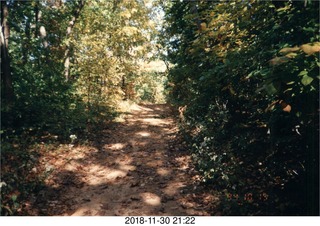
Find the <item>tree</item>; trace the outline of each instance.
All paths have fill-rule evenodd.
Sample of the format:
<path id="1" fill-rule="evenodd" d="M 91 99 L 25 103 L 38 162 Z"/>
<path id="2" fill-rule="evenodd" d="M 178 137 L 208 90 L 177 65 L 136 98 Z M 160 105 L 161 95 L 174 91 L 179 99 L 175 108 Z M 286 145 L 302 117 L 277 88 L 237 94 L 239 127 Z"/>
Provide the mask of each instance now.
<path id="1" fill-rule="evenodd" d="M 133 85 L 136 76 L 139 72 L 138 62 L 144 58 L 146 53 L 151 48 L 151 44 L 148 43 L 151 39 L 154 29 L 150 21 L 150 8 L 147 8 L 142 1 L 109 1 L 105 2 L 93 2 L 89 3 L 85 6 L 79 19 L 82 22 L 78 22 L 74 28 L 74 34 L 71 40 L 72 45 L 75 50 L 75 56 L 73 60 L 78 63 L 74 65 L 74 71 L 80 76 L 78 80 L 78 90 L 89 105 L 101 103 L 115 103 L 121 99 L 128 97 L 128 93 L 129 87 Z"/>
<path id="2" fill-rule="evenodd" d="M 69 40 L 71 33 L 76 21 L 80 14 L 85 4 L 85 1 L 83 0 L 79 2 L 78 1 L 78 5 L 76 5 L 71 19 L 69 22 L 66 32 L 67 45 L 66 48 L 64 55 L 65 58 L 64 63 L 64 68 L 65 66 L 64 72 L 65 78 L 67 82 L 69 80 L 70 68 L 70 49 Z"/>
<path id="3" fill-rule="evenodd" d="M 9 48 L 10 28 L 8 22 L 9 11 L 7 5 L 6 1 L 1 1 L 1 55 L 1 78 L 3 82 L 3 96 L 4 100 L 8 105 L 12 105 L 13 104 L 14 94 L 11 71 L 10 62 L 10 58 L 8 50 Z"/>

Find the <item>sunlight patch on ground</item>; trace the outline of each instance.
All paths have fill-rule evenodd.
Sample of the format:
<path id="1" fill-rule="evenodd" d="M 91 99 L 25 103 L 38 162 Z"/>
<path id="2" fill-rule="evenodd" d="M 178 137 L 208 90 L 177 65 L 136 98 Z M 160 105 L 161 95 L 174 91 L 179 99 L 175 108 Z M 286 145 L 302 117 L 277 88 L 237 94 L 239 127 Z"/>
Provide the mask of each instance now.
<path id="1" fill-rule="evenodd" d="M 132 171 L 136 170 L 136 166 L 128 165 L 120 165 L 119 168 L 120 170 L 127 171 Z"/>
<path id="2" fill-rule="evenodd" d="M 158 168 L 157 171 L 158 174 L 162 176 L 166 176 L 170 174 L 171 172 L 172 171 L 165 168 Z"/>
<path id="3" fill-rule="evenodd" d="M 120 165 L 130 164 L 132 162 L 132 158 L 131 157 L 126 155 L 127 156 L 121 157 L 116 159 L 115 162 L 116 163 Z"/>
<path id="4" fill-rule="evenodd" d="M 118 150 L 123 148 L 124 146 L 124 144 L 120 143 L 113 143 L 115 144 L 111 144 L 105 145 L 105 149 L 106 148 L 113 150 Z"/>
<path id="5" fill-rule="evenodd" d="M 182 187 L 186 187 L 185 186 L 182 182 L 170 182 L 172 183 L 168 183 L 167 187 L 164 189 L 164 193 L 171 196 L 177 194 Z"/>
<path id="6" fill-rule="evenodd" d="M 64 168 L 65 170 L 70 171 L 76 171 L 78 166 L 79 166 L 79 164 L 71 163 L 67 163 Z"/>
<path id="7" fill-rule="evenodd" d="M 121 115 L 117 117 L 114 119 L 114 122 L 122 123 L 126 121 L 124 117 L 126 116 L 123 115 Z"/>
<path id="8" fill-rule="evenodd" d="M 102 166 L 98 164 L 93 164 L 93 162 L 90 166 L 90 168 L 89 172 L 94 172 L 92 173 L 96 172 L 95 173 L 97 172 L 104 171 L 108 169 L 106 166 Z"/>
<path id="9" fill-rule="evenodd" d="M 152 112 L 153 110 L 149 108 L 140 106 L 136 104 L 134 104 L 131 106 L 131 110 L 136 111 L 142 111 L 140 110 Z"/>
<path id="10" fill-rule="evenodd" d="M 169 132 L 173 130 L 170 128 L 163 128 L 163 131 Z"/>
<path id="11" fill-rule="evenodd" d="M 145 193 L 140 194 L 140 195 L 145 203 L 150 205 L 153 206 L 157 206 L 161 204 L 161 198 L 155 194 L 147 192 Z"/>
<path id="12" fill-rule="evenodd" d="M 95 186 L 106 183 L 107 182 L 111 182 L 116 179 L 119 178 L 125 177 L 127 175 L 127 171 L 126 170 L 118 169 L 106 169 L 105 171 L 101 171 L 93 175 L 88 179 L 84 182 L 88 184 L 88 185 Z"/>
<path id="13" fill-rule="evenodd" d="M 100 208 L 100 204 L 98 203 L 89 203 L 85 206 L 81 207 L 74 212 L 71 216 L 84 216 L 93 215 L 97 214 L 97 213 Z"/>
<path id="14" fill-rule="evenodd" d="M 117 111 L 120 112 L 130 112 L 130 110 L 132 106 L 132 105 L 136 105 L 130 101 L 126 100 L 128 101 L 119 101 L 117 104 Z"/>
<path id="15" fill-rule="evenodd" d="M 149 137 L 150 135 L 150 133 L 148 132 L 142 131 L 144 132 L 137 132 L 136 134 L 141 136 L 144 137 Z"/>
<path id="16" fill-rule="evenodd" d="M 162 166 L 163 165 L 163 161 L 161 160 L 153 160 L 155 161 L 148 162 L 146 165 L 150 167 L 155 167 Z"/>
<path id="17" fill-rule="evenodd" d="M 136 139 L 130 139 L 128 142 L 129 145 L 134 149 L 138 149 L 148 144 L 148 141 L 139 141 L 141 140 L 137 141 Z"/>
<path id="18" fill-rule="evenodd" d="M 111 181 L 118 178 L 125 177 L 127 174 L 127 169 L 115 169 L 109 168 L 105 166 L 97 165 L 93 165 L 89 171 L 90 174 L 91 172 L 91 176 L 90 177 L 86 179 L 84 177 L 84 182 L 91 186 L 94 185 L 94 186 L 108 182 L 108 180 Z"/>
<path id="19" fill-rule="evenodd" d="M 114 179 L 121 177 L 125 177 L 127 173 L 121 170 L 113 170 L 113 171 L 107 174 L 106 178 L 111 180 Z"/>
<path id="20" fill-rule="evenodd" d="M 148 124 L 151 125 L 162 126 L 167 125 L 172 123 L 167 120 L 168 121 L 166 121 L 162 119 L 148 118 L 146 118 L 142 120 L 143 122 Z"/>
<path id="21" fill-rule="evenodd" d="M 82 159 L 86 157 L 86 154 L 83 149 L 85 148 L 83 147 L 79 147 L 74 149 L 68 152 L 70 153 L 68 154 L 72 154 L 72 159 L 75 160 Z M 89 148 L 91 149 L 89 150 L 94 149 L 95 153 L 97 150 L 93 148 Z"/>
<path id="22" fill-rule="evenodd" d="M 190 158 L 190 157 L 179 157 L 175 158 L 176 161 L 180 163 L 180 165 L 179 169 L 185 170 L 189 168 L 188 164 L 186 162 L 186 158 L 189 162 Z"/>

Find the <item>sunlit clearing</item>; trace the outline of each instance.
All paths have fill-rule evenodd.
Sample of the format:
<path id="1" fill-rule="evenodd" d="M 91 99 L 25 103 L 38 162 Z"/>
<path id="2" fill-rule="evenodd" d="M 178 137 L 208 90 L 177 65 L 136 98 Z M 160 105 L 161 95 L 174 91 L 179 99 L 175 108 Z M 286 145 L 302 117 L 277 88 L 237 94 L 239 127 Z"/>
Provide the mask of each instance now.
<path id="1" fill-rule="evenodd" d="M 141 196 L 143 200 L 145 203 L 153 206 L 157 206 L 161 204 L 161 200 L 160 197 L 155 194 L 147 192 L 146 193 L 142 193 Z"/>

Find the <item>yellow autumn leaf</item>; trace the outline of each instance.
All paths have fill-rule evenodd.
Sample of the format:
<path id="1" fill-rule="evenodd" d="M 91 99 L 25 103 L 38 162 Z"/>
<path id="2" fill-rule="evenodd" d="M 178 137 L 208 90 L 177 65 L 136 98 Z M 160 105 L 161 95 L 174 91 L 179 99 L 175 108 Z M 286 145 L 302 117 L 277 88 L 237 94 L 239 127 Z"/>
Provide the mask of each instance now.
<path id="1" fill-rule="evenodd" d="M 289 58 L 285 57 L 276 57 L 274 58 L 269 61 L 270 65 L 274 66 L 279 65 L 283 63 L 285 63 L 289 61 Z"/>
<path id="2" fill-rule="evenodd" d="M 210 37 L 213 37 L 214 35 L 214 31 L 213 33 L 212 31 L 208 33 L 209 38 Z"/>
<path id="3" fill-rule="evenodd" d="M 291 59 L 296 57 L 297 55 L 297 53 L 289 52 L 291 53 L 289 53 L 284 56 Z"/>
<path id="4" fill-rule="evenodd" d="M 120 13 L 121 18 L 122 17 L 124 17 L 128 19 L 131 17 L 131 13 L 127 10 Z"/>
<path id="5" fill-rule="evenodd" d="M 226 30 L 226 26 L 224 25 L 222 25 L 219 29 L 220 32 L 222 32 Z"/>
<path id="6" fill-rule="evenodd" d="M 138 29 L 136 27 L 128 26 L 124 26 L 122 29 L 122 30 L 125 34 L 130 36 L 135 34 L 136 32 L 137 34 Z"/>
<path id="7" fill-rule="evenodd" d="M 201 31 L 205 31 L 207 28 L 207 24 L 203 22 L 203 23 L 200 24 L 200 29 Z"/>
<path id="8" fill-rule="evenodd" d="M 240 46 L 242 43 L 242 41 L 241 40 L 237 40 L 235 43 Z"/>
<path id="9" fill-rule="evenodd" d="M 132 8 L 131 10 L 131 14 L 132 12 L 133 14 L 139 11 L 135 8 Z"/>
<path id="10" fill-rule="evenodd" d="M 320 52 L 320 43 L 318 42 L 314 42 L 316 43 L 310 43 L 302 45 L 301 46 L 300 48 L 308 55 L 311 55 L 317 52 Z"/>
<path id="11" fill-rule="evenodd" d="M 301 49 L 299 47 L 295 47 L 289 48 L 291 47 L 287 47 L 282 49 L 278 52 L 284 54 L 298 51 L 299 50 Z"/>

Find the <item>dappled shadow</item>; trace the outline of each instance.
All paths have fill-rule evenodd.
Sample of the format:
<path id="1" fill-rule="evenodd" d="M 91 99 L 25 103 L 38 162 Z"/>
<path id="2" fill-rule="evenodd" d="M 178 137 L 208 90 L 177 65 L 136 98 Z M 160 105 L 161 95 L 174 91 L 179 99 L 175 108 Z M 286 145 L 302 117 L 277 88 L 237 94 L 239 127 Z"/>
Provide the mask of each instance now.
<path id="1" fill-rule="evenodd" d="M 208 196 L 202 198 L 196 197 L 197 188 L 193 178 L 197 176 L 190 164 L 190 155 L 180 146 L 176 137 L 177 129 L 173 120 L 170 116 L 170 108 L 166 105 L 133 105 L 131 113 L 126 115 L 125 122 L 108 124 L 102 132 L 100 138 L 94 141 L 94 145 L 73 147 L 62 152 L 60 157 L 66 160 L 56 161 L 52 163 L 55 169 L 47 181 L 46 187 L 36 200 L 40 215 L 84 215 L 103 216 L 126 215 L 209 215 L 210 205 L 203 205 L 204 201 L 208 200 Z"/>

